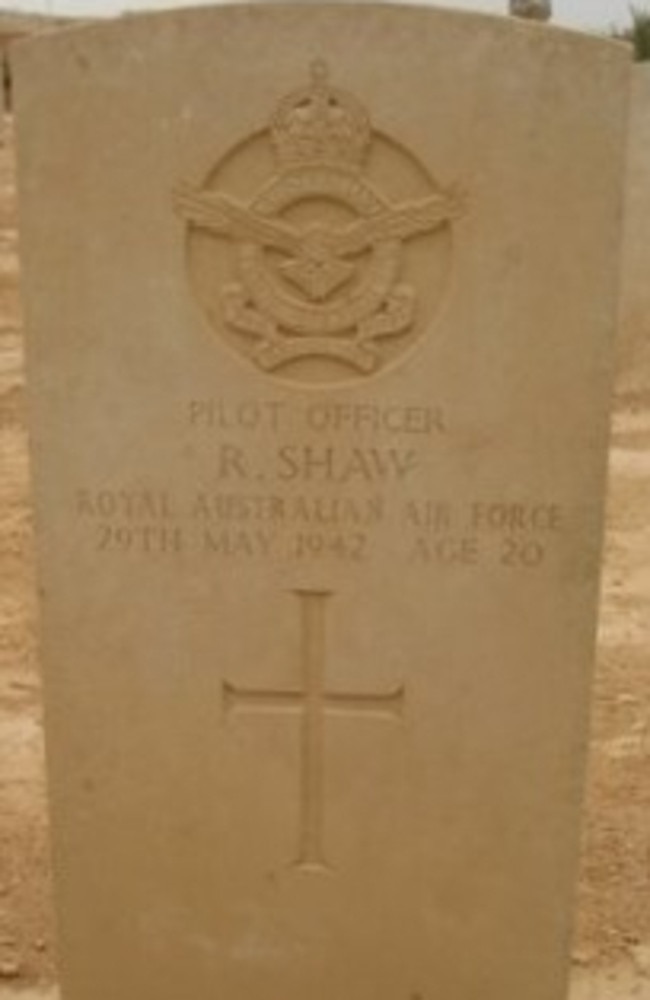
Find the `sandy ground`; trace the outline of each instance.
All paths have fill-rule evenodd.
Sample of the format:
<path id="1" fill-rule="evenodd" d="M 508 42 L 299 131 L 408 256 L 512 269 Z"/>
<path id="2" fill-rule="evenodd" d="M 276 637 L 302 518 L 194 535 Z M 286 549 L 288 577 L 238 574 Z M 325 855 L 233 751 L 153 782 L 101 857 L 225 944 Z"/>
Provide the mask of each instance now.
<path id="1" fill-rule="evenodd" d="M 593 723 L 592 748 L 574 959 L 573 1000 L 650 999 L 650 371 L 647 397 L 637 395 L 632 406 L 619 400 L 614 419 L 606 558 Z M 34 577 L 26 443 L 23 418 L 24 395 L 21 320 L 17 292 L 18 267 L 12 149 L 6 130 L 0 153 L 0 493 L 0 1000 L 7 1000 L 20 990 L 25 999 L 52 1000 L 55 980 L 42 737 L 40 693 L 35 640 Z"/>

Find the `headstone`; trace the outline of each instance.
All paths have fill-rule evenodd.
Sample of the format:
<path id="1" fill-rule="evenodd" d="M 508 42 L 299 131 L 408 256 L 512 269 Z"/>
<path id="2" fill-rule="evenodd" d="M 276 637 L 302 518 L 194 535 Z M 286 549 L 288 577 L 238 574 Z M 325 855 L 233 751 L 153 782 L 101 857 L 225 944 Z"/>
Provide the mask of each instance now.
<path id="1" fill-rule="evenodd" d="M 551 0 L 510 0 L 510 14 L 516 17 L 532 20 L 543 21 L 549 21 L 552 15 L 552 11 Z"/>
<path id="2" fill-rule="evenodd" d="M 628 66 L 620 46 L 558 31 L 536 31 L 504 19 L 405 7 L 287 6 L 217 8 L 139 17 L 26 43 L 17 59 L 21 199 L 33 453 L 42 586 L 42 640 L 62 976 L 65 1000 L 275 1000 L 286 997 L 320 1000 L 559 1000 L 566 981 L 600 552 Z"/>

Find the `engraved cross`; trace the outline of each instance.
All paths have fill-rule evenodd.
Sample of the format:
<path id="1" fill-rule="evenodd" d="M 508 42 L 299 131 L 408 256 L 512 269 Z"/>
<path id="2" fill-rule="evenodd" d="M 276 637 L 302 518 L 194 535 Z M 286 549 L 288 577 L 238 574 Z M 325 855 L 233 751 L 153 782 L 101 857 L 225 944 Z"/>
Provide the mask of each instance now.
<path id="1" fill-rule="evenodd" d="M 404 703 L 404 686 L 382 693 L 328 692 L 325 685 L 326 645 L 326 606 L 331 594 L 325 591 L 298 590 L 293 592 L 299 601 L 300 625 L 300 660 L 302 667 L 302 685 L 300 690 L 254 689 L 240 689 L 227 682 L 223 682 L 223 701 L 227 713 L 241 711 L 298 715 L 300 720 L 301 765 L 300 784 L 300 803 L 301 811 L 298 855 L 294 866 L 308 870 L 324 870 L 326 866 L 323 844 L 324 790 L 324 724 L 328 714 L 373 715 L 382 718 L 400 718 Z"/>

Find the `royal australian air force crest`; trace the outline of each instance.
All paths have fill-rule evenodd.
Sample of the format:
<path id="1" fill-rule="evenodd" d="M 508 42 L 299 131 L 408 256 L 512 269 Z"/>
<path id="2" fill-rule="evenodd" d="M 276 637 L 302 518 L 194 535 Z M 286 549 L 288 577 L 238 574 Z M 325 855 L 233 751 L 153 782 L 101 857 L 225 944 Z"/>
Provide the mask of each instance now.
<path id="1" fill-rule="evenodd" d="M 191 286 L 210 324 L 233 348 L 261 370 L 297 382 L 330 383 L 374 375 L 406 353 L 431 325 L 443 301 L 450 274 L 454 225 L 464 210 L 458 188 L 440 186 L 410 151 L 374 128 L 366 110 L 354 96 L 331 84 L 326 64 L 318 62 L 311 67 L 311 81 L 279 101 L 268 125 L 228 151 L 200 184 L 182 183 L 174 193 L 176 211 L 186 222 L 188 266 Z"/>

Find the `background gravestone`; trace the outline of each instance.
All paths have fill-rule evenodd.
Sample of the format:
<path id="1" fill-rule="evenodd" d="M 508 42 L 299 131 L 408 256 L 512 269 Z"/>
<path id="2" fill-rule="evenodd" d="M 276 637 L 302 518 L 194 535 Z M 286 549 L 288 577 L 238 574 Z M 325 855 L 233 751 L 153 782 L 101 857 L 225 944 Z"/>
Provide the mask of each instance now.
<path id="1" fill-rule="evenodd" d="M 541 21 L 547 21 L 551 18 L 552 12 L 551 0 L 510 0 L 510 13 L 514 16 L 526 19 Z"/>
<path id="2" fill-rule="evenodd" d="M 21 204 L 46 685 L 47 731 L 64 991 L 69 998 L 264 1000 L 284 994 L 365 998 L 558 998 L 566 977 L 599 562 L 628 66 L 620 46 L 489 17 L 417 9 L 345 6 L 217 9 L 149 16 L 26 43 L 17 59 Z"/>

